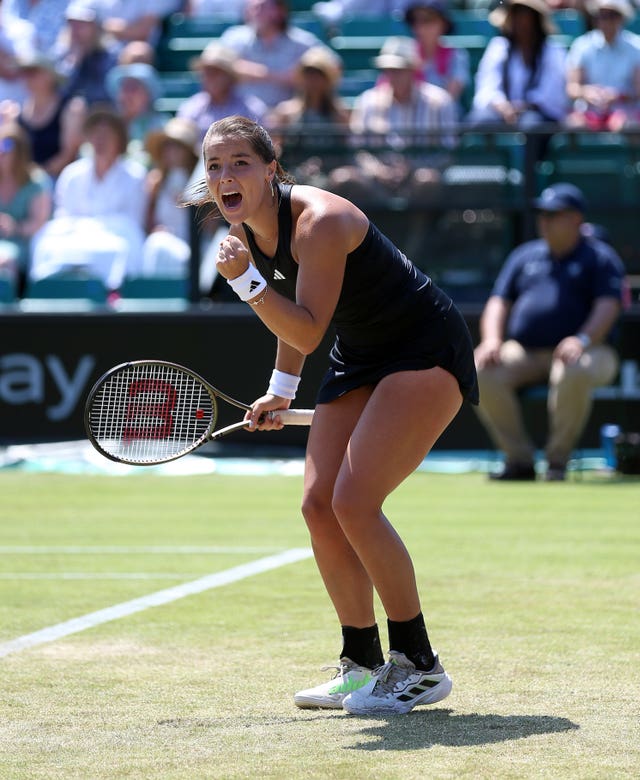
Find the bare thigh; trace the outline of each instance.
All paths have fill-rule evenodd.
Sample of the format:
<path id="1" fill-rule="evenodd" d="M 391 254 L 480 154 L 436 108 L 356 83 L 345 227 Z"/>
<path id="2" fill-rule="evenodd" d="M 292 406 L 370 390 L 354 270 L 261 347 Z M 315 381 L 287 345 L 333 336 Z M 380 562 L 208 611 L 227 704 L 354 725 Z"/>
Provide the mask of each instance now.
<path id="1" fill-rule="evenodd" d="M 313 425 L 310 432 L 306 452 L 305 475 L 304 487 L 306 496 L 313 494 L 316 500 L 320 500 L 330 507 L 336 478 L 342 464 L 350 437 L 372 393 L 372 387 L 364 387 L 356 389 L 328 404 L 318 405 L 315 412 Z"/>
<path id="2" fill-rule="evenodd" d="M 350 438 L 334 489 L 334 500 L 344 490 L 349 495 L 342 497 L 357 506 L 381 507 L 384 500 L 405 478 L 415 470 L 460 409 L 462 397 L 457 380 L 450 373 L 439 367 L 425 370 L 397 372 L 384 378 L 375 388 L 364 408 Z"/>

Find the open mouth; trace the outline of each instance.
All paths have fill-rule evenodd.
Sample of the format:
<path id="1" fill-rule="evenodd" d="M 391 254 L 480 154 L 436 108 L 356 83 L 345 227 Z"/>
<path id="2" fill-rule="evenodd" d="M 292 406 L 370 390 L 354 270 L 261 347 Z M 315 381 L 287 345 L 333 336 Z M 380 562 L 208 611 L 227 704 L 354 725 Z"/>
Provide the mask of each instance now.
<path id="1" fill-rule="evenodd" d="M 223 193 L 221 196 L 222 202 L 225 208 L 232 209 L 238 207 L 242 200 L 242 197 L 240 193 L 236 192 L 230 192 L 228 193 Z"/>

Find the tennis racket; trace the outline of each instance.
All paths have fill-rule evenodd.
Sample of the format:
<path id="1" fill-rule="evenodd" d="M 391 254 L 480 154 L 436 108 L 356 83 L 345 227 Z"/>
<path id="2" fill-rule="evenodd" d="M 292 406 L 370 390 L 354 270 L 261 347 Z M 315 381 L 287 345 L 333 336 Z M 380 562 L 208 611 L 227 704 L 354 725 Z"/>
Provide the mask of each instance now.
<path id="1" fill-rule="evenodd" d="M 218 416 L 218 398 L 246 412 L 250 406 L 234 399 L 214 387 L 193 371 L 172 362 L 148 360 L 139 360 L 121 364 L 111 369 L 100 378 L 89 393 L 85 407 L 85 428 L 90 442 L 101 454 L 114 461 L 132 465 L 152 465 L 171 461 L 189 453 L 206 443 L 248 426 L 245 420 L 214 431 Z M 283 423 L 289 425 L 310 425 L 314 410 L 279 410 L 270 414 L 279 416 Z"/>

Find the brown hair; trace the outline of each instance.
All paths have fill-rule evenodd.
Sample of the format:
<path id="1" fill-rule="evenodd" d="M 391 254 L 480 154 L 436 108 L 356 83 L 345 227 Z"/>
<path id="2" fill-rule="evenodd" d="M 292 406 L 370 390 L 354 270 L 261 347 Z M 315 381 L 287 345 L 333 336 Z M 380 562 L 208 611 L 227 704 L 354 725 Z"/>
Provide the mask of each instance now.
<path id="1" fill-rule="evenodd" d="M 257 156 L 266 164 L 276 161 L 276 166 L 274 178 L 274 183 L 295 183 L 295 179 L 283 168 L 278 160 L 275 146 L 268 132 L 258 123 L 245 117 L 237 115 L 231 115 L 212 123 L 206 133 L 202 144 L 203 149 L 211 138 L 216 137 L 226 138 L 233 137 L 247 141 Z M 203 205 L 208 202 L 212 202 L 205 182 L 199 182 L 193 189 L 192 196 L 183 205 Z"/>
<path id="2" fill-rule="evenodd" d="M 31 143 L 29 137 L 23 128 L 15 122 L 8 122 L 10 123 L 0 125 L 0 140 L 11 139 L 14 143 L 14 154 L 12 172 L 18 184 L 23 185 L 29 181 L 32 170 L 36 167 L 33 161 Z"/>
<path id="3" fill-rule="evenodd" d="M 86 118 L 84 125 L 84 131 L 86 135 L 95 127 L 101 125 L 109 126 L 117 137 L 120 153 L 124 154 L 127 150 L 129 140 L 127 127 L 124 118 L 110 106 L 105 104 L 96 104 Z"/>

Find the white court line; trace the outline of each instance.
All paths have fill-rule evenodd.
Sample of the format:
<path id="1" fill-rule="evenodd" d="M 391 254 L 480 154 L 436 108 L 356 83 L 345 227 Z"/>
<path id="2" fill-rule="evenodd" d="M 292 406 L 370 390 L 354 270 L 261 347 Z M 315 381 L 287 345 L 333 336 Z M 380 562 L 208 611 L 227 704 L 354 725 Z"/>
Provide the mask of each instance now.
<path id="1" fill-rule="evenodd" d="M 188 596 L 196 594 L 292 563 L 312 557 L 312 551 L 308 548 L 294 548 L 275 555 L 266 557 L 163 590 L 66 621 L 14 639 L 0 645 L 0 657 L 2 657 L 82 631 L 150 608 L 166 604 Z"/>
<path id="2" fill-rule="evenodd" d="M 117 554 L 247 554 L 275 553 L 281 549 L 277 547 L 237 547 L 185 545 L 179 546 L 160 545 L 146 546 L 119 546 L 115 545 L 105 546 L 38 546 L 14 545 L 12 546 L 0 546 L 0 554 L 4 555 L 57 554 Z"/>

